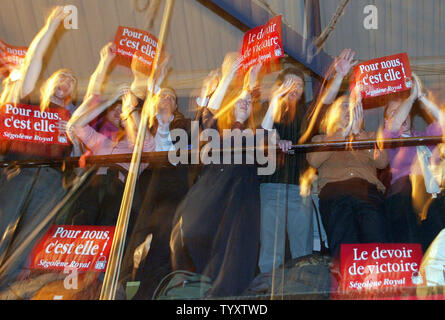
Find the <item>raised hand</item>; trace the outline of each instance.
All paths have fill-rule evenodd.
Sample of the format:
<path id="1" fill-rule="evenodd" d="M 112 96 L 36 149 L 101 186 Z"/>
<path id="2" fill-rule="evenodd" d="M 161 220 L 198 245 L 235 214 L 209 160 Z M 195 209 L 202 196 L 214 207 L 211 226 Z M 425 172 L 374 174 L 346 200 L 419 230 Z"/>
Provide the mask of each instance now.
<path id="1" fill-rule="evenodd" d="M 230 76 L 234 76 L 236 73 L 240 68 L 242 64 L 243 59 L 242 57 L 238 57 L 233 63 L 230 69 Z"/>
<path id="2" fill-rule="evenodd" d="M 262 63 L 258 63 L 250 68 L 249 71 L 249 87 L 252 88 L 254 87 L 258 79 L 259 74 L 262 67 Z"/>
<path id="3" fill-rule="evenodd" d="M 344 77 L 349 73 L 353 66 L 354 66 L 359 62 L 357 61 L 353 61 L 355 53 L 350 49 L 344 49 L 340 55 L 336 58 L 334 64 L 337 75 Z"/>
<path id="4" fill-rule="evenodd" d="M 100 54 L 101 60 L 112 60 L 116 55 L 116 47 L 114 43 L 113 42 L 109 42 L 102 48 Z"/>
<path id="5" fill-rule="evenodd" d="M 351 126 L 352 124 L 352 133 L 355 135 L 359 134 L 361 130 L 361 126 L 363 119 L 363 110 L 362 99 L 360 89 L 358 85 L 356 85 L 352 94 L 351 97 L 353 100 L 353 105 L 354 105 L 352 121 Z"/>
<path id="6" fill-rule="evenodd" d="M 150 79 L 150 77 L 146 75 L 141 72 L 144 76 L 139 76 L 139 81 L 143 81 L 146 83 L 146 87 L 149 92 L 155 93 L 157 87 L 159 89 L 166 76 L 168 72 L 167 66 L 171 58 L 171 54 L 166 54 L 166 55 L 162 61 L 160 59 L 152 79 Z M 132 66 L 133 72 L 135 75 L 135 79 L 137 74 L 137 73 L 136 69 L 133 69 L 134 63 L 135 60 L 139 60 L 133 58 Z"/>
<path id="7" fill-rule="evenodd" d="M 154 76 L 155 82 L 156 80 L 156 85 L 160 86 L 164 80 L 168 72 L 167 66 L 170 61 L 172 56 L 170 56 L 172 55 L 167 53 L 165 57 L 159 65 Z"/>
<path id="8" fill-rule="evenodd" d="M 279 107 L 281 106 L 280 99 L 289 92 L 290 92 L 295 85 L 292 79 L 287 79 L 273 92 L 271 101 L 270 102 L 269 107 L 263 119 L 262 128 L 268 130 L 272 130 L 274 121 L 279 121 L 283 112 L 285 112 Z"/>
<path id="9" fill-rule="evenodd" d="M 414 73 L 412 73 L 412 77 L 414 81 L 414 87 L 413 85 L 411 96 L 416 97 L 414 98 L 419 98 L 422 94 L 423 89 L 421 83 L 421 82 L 418 76 Z"/>
<path id="10" fill-rule="evenodd" d="M 60 133 L 64 133 L 70 129 L 72 128 L 69 126 L 68 125 L 68 121 L 63 120 L 59 120 L 56 124 L 56 128 Z"/>
<path id="11" fill-rule="evenodd" d="M 131 88 L 129 84 L 128 83 L 124 83 L 120 85 L 117 90 L 119 96 L 123 96 L 129 93 L 130 93 Z"/>
<path id="12" fill-rule="evenodd" d="M 443 143 L 441 143 L 437 145 L 439 151 L 439 155 L 442 160 L 445 160 L 445 144 Z"/>
<path id="13" fill-rule="evenodd" d="M 295 84 L 293 80 L 292 79 L 288 79 L 280 85 L 280 87 L 274 91 L 272 100 L 273 99 L 277 99 L 282 97 L 292 90 L 295 86 Z"/>
<path id="14" fill-rule="evenodd" d="M 53 8 L 53 9 L 47 20 L 47 24 L 54 27 L 58 26 L 70 13 L 64 11 L 64 6 L 57 6 Z"/>
<path id="15" fill-rule="evenodd" d="M 358 135 L 361 131 L 361 126 L 363 119 L 363 108 L 361 103 L 359 103 L 355 105 L 353 112 L 354 114 L 352 122 L 352 132 L 354 135 Z"/>
<path id="16" fill-rule="evenodd" d="M 216 89 L 219 83 L 221 76 L 220 71 L 219 69 L 215 69 L 210 72 L 208 76 L 204 79 L 203 84 L 201 91 L 200 97 L 203 99 L 212 95 Z"/>

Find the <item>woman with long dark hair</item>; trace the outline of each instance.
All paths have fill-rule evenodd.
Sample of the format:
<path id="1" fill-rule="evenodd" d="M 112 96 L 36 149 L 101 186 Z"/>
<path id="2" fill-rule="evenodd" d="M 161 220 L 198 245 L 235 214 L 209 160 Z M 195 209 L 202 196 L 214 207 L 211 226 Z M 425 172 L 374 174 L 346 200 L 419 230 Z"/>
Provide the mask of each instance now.
<path id="1" fill-rule="evenodd" d="M 212 161 L 203 167 L 199 178 L 177 210 L 180 238 L 191 262 L 191 268 L 200 274 L 208 276 L 213 282 L 212 288 L 207 292 L 206 297 L 232 296 L 241 294 L 254 278 L 258 259 L 260 217 L 259 184 L 256 164 L 248 164 L 247 158 L 240 164 L 234 164 L 234 158 L 231 158 L 231 164 L 224 164 L 213 158 L 217 163 Z M 252 100 L 249 86 L 243 88 L 241 92 L 233 90 L 230 94 L 226 95 L 228 89 L 240 66 L 240 60 L 234 60 L 232 55 L 228 55 L 222 69 L 222 77 L 216 90 L 210 99 L 207 107 L 201 110 L 201 118 L 202 130 L 209 129 L 222 133 L 226 129 L 230 129 L 231 137 L 223 136 L 222 140 L 213 142 L 224 142 L 223 139 L 229 139 L 232 146 L 235 139 L 251 136 L 255 139 L 259 139 L 255 134 L 255 128 L 251 126 L 252 110 Z M 249 73 L 255 77 L 259 71 L 258 65 Z M 207 154 L 206 150 L 201 150 L 201 154 Z M 241 147 L 235 144 L 234 148 Z"/>

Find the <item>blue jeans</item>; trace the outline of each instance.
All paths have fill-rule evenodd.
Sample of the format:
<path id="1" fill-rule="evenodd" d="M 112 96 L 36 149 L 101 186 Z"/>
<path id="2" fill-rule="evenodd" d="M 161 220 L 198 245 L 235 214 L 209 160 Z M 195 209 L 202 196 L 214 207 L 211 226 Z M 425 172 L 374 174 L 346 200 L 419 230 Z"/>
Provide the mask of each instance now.
<path id="1" fill-rule="evenodd" d="M 293 259 L 302 256 L 312 254 L 313 248 L 313 205 L 310 197 L 304 198 L 300 196 L 300 186 L 291 184 L 265 183 L 260 185 L 261 199 L 261 240 L 259 264 L 259 268 L 262 273 L 269 272 L 278 267 L 284 262 L 285 250 L 285 241 L 286 229 L 289 240 L 291 254 Z"/>

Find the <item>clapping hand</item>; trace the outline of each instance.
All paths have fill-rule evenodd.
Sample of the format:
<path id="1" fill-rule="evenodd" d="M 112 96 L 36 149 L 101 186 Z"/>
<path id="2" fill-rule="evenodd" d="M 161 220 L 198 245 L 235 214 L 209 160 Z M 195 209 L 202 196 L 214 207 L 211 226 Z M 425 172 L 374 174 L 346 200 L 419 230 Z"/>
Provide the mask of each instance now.
<path id="1" fill-rule="evenodd" d="M 418 76 L 414 73 L 412 73 L 412 77 L 414 81 L 414 86 L 413 86 L 411 95 L 416 98 L 419 98 L 422 94 L 423 89 L 421 83 L 421 82 Z"/>
<path id="2" fill-rule="evenodd" d="M 210 72 L 208 76 L 204 79 L 203 84 L 200 95 L 201 99 L 204 99 L 212 95 L 216 89 L 219 83 L 221 76 L 220 71 L 219 69 L 215 69 Z"/>
<path id="3" fill-rule="evenodd" d="M 293 80 L 291 79 L 289 79 L 285 81 L 274 91 L 272 100 L 273 99 L 275 99 L 276 100 L 281 98 L 291 91 L 295 86 L 295 84 Z"/>

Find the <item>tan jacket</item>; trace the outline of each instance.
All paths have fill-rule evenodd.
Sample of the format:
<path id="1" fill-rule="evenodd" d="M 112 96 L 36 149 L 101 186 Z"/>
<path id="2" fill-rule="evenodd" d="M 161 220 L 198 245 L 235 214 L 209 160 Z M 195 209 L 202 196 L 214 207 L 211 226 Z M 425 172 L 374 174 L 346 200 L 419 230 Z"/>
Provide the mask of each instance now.
<path id="1" fill-rule="evenodd" d="M 342 151 L 328 151 L 307 153 L 307 160 L 311 166 L 318 170 L 318 192 L 328 183 L 347 180 L 353 178 L 359 178 L 364 179 L 371 183 L 376 185 L 379 190 L 385 192 L 385 187 L 377 177 L 377 169 L 384 169 L 388 163 L 388 158 L 386 150 L 379 150 L 374 153 L 374 149 L 362 149 L 364 150 Z M 319 142 L 338 141 L 343 139 L 338 139 L 324 135 L 318 135 L 312 138 L 312 142 Z M 357 140 L 366 140 L 375 139 L 376 135 L 375 132 L 367 132 L 363 131 L 359 136 Z"/>

